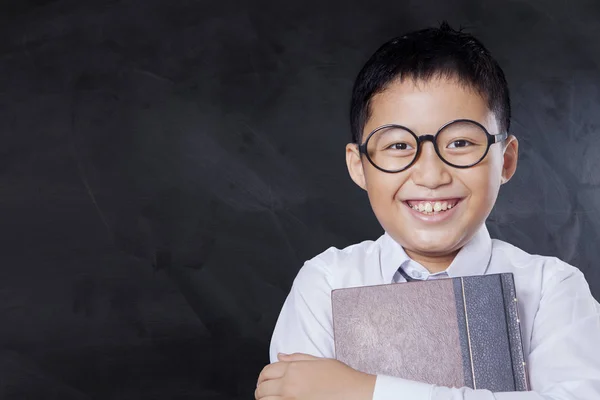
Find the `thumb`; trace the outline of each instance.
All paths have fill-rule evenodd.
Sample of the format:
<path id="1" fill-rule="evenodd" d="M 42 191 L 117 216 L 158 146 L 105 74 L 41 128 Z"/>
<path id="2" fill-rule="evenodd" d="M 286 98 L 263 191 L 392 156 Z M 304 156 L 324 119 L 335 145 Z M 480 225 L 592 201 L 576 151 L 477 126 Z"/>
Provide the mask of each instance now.
<path id="1" fill-rule="evenodd" d="M 286 354 L 282 353 L 278 353 L 278 359 L 281 361 L 286 361 L 290 362 L 295 361 L 307 361 L 318 360 L 321 358 L 307 354 L 301 353 Z"/>

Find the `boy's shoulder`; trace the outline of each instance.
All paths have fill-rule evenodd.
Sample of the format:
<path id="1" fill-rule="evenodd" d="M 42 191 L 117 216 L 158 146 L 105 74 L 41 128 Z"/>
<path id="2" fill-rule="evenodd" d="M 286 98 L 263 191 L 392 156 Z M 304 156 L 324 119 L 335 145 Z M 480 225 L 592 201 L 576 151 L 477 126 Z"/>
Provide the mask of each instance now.
<path id="1" fill-rule="evenodd" d="M 363 284 L 366 282 L 373 282 L 374 278 L 377 274 L 378 269 L 372 267 L 379 264 L 384 235 L 375 240 L 366 240 L 340 248 L 332 246 L 305 262 L 298 274 L 301 281 L 312 281 L 325 279 L 332 288 L 336 288 L 350 286 L 353 284 Z"/>
<path id="2" fill-rule="evenodd" d="M 366 240 L 340 248 L 332 246 L 307 261 L 308 262 L 330 266 L 335 266 L 351 260 L 361 259 L 367 256 L 377 253 L 380 249 L 381 242 L 383 236 L 375 240 Z"/>
<path id="3" fill-rule="evenodd" d="M 492 239 L 492 254 L 490 266 L 491 272 L 500 269 L 523 275 L 539 275 L 545 281 L 562 280 L 574 275 L 582 275 L 582 272 L 576 267 L 555 256 L 549 256 L 530 253 L 510 243 L 497 239 Z"/>

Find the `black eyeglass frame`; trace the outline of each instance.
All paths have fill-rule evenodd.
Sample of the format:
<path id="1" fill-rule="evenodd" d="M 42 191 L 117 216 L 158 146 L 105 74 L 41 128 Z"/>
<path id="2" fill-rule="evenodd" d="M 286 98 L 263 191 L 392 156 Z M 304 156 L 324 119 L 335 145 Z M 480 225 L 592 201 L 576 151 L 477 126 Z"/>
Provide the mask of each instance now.
<path id="1" fill-rule="evenodd" d="M 403 125 L 395 124 L 388 124 L 378 127 L 369 134 L 365 142 L 357 146 L 361 155 L 364 154 L 372 165 L 383 172 L 390 173 L 396 173 L 401 172 L 411 167 L 416 161 L 420 154 L 423 142 L 431 141 L 438 156 L 444 163 L 452 167 L 463 169 L 473 167 L 482 161 L 487 155 L 491 146 L 496 143 L 502 142 L 508 138 L 508 133 L 490 134 L 484 126 L 476 121 L 468 119 L 457 119 L 446 123 L 433 135 L 429 134 L 418 136 L 411 130 Z M 459 122 L 466 122 L 475 124 L 483 130 L 487 136 L 487 146 L 486 150 L 480 159 L 470 165 L 464 166 L 452 164 L 441 155 L 436 140 L 437 135 L 443 130 L 450 125 Z M 416 140 L 417 146 L 417 151 L 413 160 L 404 168 L 397 170 L 387 170 L 380 167 L 372 160 L 367 151 L 367 145 L 372 136 L 379 131 L 388 128 L 400 128 L 405 130 L 411 134 Z"/>

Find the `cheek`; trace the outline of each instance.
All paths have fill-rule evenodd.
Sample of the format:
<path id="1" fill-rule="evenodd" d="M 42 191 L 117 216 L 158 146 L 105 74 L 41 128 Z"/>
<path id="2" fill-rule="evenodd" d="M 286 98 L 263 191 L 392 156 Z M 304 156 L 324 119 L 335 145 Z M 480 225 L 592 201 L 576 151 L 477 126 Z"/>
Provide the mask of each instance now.
<path id="1" fill-rule="evenodd" d="M 500 171 L 495 165 L 486 163 L 475 167 L 475 168 L 465 170 L 461 180 L 468 189 L 473 200 L 478 211 L 485 212 L 489 211 L 492 208 L 497 196 L 500 184 Z"/>
<path id="2" fill-rule="evenodd" d="M 402 173 L 394 173 L 396 174 L 385 173 L 371 168 L 365 171 L 365 177 L 368 194 L 372 204 L 388 204 L 395 201 L 395 198 L 399 190 L 402 186 L 406 179 Z"/>

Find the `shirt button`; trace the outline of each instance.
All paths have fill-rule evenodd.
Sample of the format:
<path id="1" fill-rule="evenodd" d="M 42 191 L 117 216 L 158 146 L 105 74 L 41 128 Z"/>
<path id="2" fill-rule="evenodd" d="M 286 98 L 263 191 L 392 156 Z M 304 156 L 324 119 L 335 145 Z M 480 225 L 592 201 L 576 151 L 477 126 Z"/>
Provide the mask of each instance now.
<path id="1" fill-rule="evenodd" d="M 413 278 L 418 279 L 419 279 L 423 278 L 423 274 L 421 272 L 417 271 L 413 271 L 412 274 Z"/>

